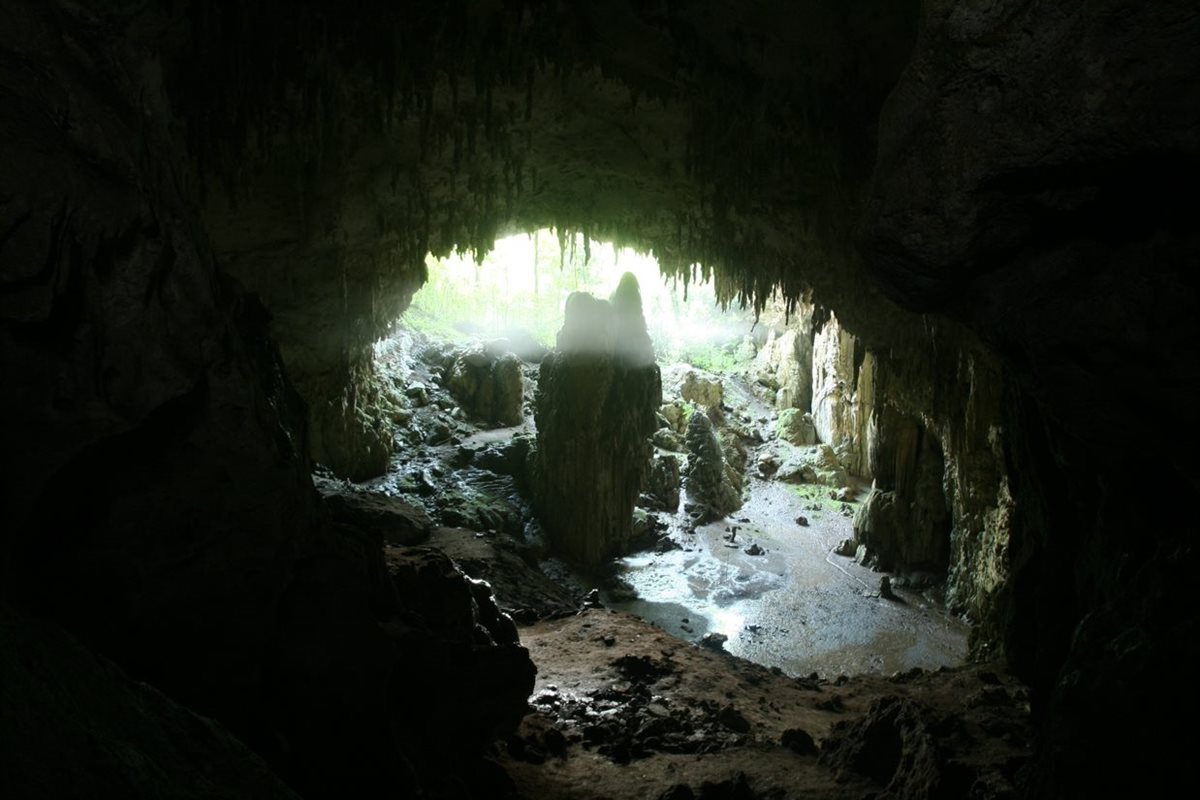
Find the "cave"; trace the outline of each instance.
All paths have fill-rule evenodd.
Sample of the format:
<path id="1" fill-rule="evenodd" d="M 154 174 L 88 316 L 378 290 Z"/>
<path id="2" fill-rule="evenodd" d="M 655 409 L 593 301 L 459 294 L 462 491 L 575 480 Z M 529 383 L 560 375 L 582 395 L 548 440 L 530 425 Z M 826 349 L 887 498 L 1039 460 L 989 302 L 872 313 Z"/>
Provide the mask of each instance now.
<path id="1" fill-rule="evenodd" d="M 1197 328 L 1200 18 L 1190 4 L 804 0 L 800 2 L 464 0 L 404 3 L 7 0 L 0 11 L 0 419 L 4 482 L 0 571 L 0 791 L 6 797 L 1016 797 L 1158 794 L 1189 784 L 1197 661 L 1194 528 Z M 916 611 L 928 586 L 963 638 L 955 663 L 811 670 L 745 650 L 754 621 L 736 617 L 724 643 L 688 613 L 689 633 L 635 612 L 612 565 L 675 557 L 689 537 L 767 564 L 783 528 L 739 522 L 738 505 L 791 474 L 849 507 L 852 534 L 823 555 L 865 586 L 853 601 L 864 615 Z M 746 383 L 767 417 L 710 395 L 712 369 L 664 371 L 655 352 L 645 276 L 559 297 L 548 342 L 492 333 L 447 347 L 412 329 L 439 258 L 479 265 L 513 236 L 570 265 L 603 251 L 654 255 L 658 280 L 740 319 Z M 806 595 L 771 618 L 775 644 L 803 647 L 820 602 Z M 644 510 L 673 501 L 696 530 L 655 531 Z M 763 450 L 782 442 L 822 454 L 805 463 Z M 730 444 L 740 423 L 762 440 L 740 456 Z"/>

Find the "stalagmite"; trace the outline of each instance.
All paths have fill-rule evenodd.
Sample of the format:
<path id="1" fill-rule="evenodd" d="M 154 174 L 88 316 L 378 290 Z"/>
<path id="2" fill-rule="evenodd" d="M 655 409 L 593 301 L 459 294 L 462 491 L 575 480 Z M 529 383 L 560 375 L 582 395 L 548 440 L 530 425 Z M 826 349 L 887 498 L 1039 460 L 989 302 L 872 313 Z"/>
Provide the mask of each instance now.
<path id="1" fill-rule="evenodd" d="M 564 324 L 557 337 L 557 347 L 542 361 L 536 401 L 537 445 L 534 474 L 535 501 L 554 550 L 580 564 L 595 565 L 625 548 L 632 533 L 632 513 L 649 459 L 649 437 L 656 429 L 656 413 L 661 403 L 661 378 L 646 331 L 637 280 L 627 272 L 610 302 L 581 292 L 571 293 L 566 302 Z"/>

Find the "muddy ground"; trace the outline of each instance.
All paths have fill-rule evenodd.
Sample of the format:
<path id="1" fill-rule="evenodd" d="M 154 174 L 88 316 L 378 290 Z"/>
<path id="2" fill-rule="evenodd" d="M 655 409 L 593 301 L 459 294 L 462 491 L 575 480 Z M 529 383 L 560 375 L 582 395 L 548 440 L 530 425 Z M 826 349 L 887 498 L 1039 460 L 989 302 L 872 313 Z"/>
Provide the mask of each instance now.
<path id="1" fill-rule="evenodd" d="M 1030 741 L 1027 696 L 1022 687 L 991 666 L 964 666 L 967 627 L 938 606 L 935 593 L 880 596 L 880 576 L 834 551 L 852 532 L 852 517 L 865 486 L 835 501 L 836 488 L 824 485 L 791 485 L 747 469 L 744 506 L 727 517 L 701 524 L 682 499 L 678 509 L 646 514 L 645 549 L 587 576 L 554 559 L 524 495 L 523 456 L 534 432 L 531 415 L 516 427 L 490 427 L 468 421 L 438 381 L 445 355 L 412 337 L 383 352 L 385 366 L 409 401 L 396 431 L 405 455 L 382 477 L 357 486 L 320 473 L 316 483 L 337 518 L 375 529 L 388 547 L 433 547 L 446 552 L 467 575 L 491 582 L 499 606 L 513 617 L 538 669 L 537 686 L 518 734 L 494 746 L 493 758 L 511 777 L 514 798 L 703 798 L 907 796 L 912 797 L 1003 797 L 1010 794 Z M 750 465 L 769 440 L 772 411 L 742 383 L 727 382 L 739 418 L 762 433 L 747 444 Z M 531 399 L 536 367 L 525 366 L 526 400 Z"/>
<path id="2" fill-rule="evenodd" d="M 798 679 L 725 653 L 712 652 L 669 635 L 626 613 L 592 608 L 572 617 L 539 623 L 521 631 L 539 672 L 530 712 L 516 736 L 497 746 L 496 759 L 511 775 L 518 797 L 590 800 L 633 798 L 862 798 L 886 791 L 896 797 L 1008 797 L 1029 752 L 1028 698 L 1023 688 L 986 664 L 927 672 L 917 669 L 890 678 L 862 676 L 834 681 Z"/>

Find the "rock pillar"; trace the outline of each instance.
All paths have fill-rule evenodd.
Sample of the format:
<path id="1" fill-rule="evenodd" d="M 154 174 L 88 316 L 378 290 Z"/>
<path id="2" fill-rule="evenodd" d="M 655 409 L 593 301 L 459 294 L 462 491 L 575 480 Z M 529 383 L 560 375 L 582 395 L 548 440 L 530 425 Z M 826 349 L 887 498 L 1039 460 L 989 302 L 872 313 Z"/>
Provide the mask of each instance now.
<path id="1" fill-rule="evenodd" d="M 535 405 L 537 440 L 533 479 L 535 503 L 553 549 L 568 560 L 592 566 L 626 549 L 632 533 L 632 513 L 650 456 L 649 436 L 656 430 L 656 412 L 661 404 L 661 377 L 645 325 L 637 280 L 627 272 L 609 302 L 578 291 L 567 298 L 563 328 L 558 332 L 556 348 L 542 361 Z"/>

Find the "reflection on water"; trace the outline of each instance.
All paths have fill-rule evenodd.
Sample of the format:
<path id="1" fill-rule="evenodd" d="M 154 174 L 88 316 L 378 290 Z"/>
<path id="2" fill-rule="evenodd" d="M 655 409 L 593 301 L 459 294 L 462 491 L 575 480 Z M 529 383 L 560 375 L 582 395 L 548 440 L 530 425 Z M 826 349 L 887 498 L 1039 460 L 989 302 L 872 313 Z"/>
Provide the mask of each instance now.
<path id="1" fill-rule="evenodd" d="M 638 600 L 609 600 L 609 606 L 638 615 L 680 638 L 697 641 L 710 632 L 727 635 L 726 651 L 792 674 L 890 673 L 918 666 L 928 669 L 961 663 L 966 653 L 966 626 L 913 594 L 902 603 L 881 599 L 869 587 L 878 586 L 879 575 L 829 553 L 836 542 L 853 534 L 850 519 L 837 513 L 806 511 L 811 526 L 800 528 L 793 521 L 801 506 L 796 494 L 783 484 L 753 480 L 750 497 L 738 516 L 751 521 L 741 524 L 736 548 L 725 540 L 725 523 L 714 523 L 687 534 L 682 514 L 672 519 L 671 536 L 685 548 L 660 554 L 637 554 L 622 560 L 625 581 L 637 592 Z M 766 549 L 766 555 L 752 556 L 744 551 L 751 541 Z"/>

